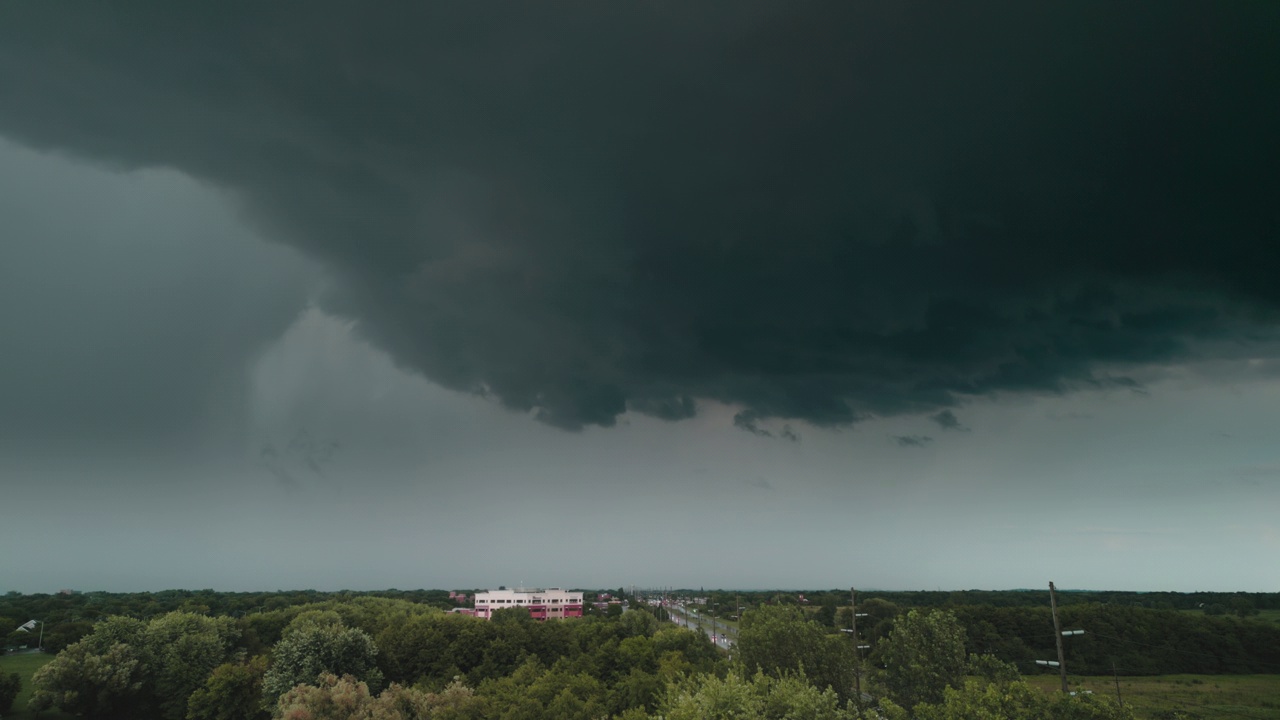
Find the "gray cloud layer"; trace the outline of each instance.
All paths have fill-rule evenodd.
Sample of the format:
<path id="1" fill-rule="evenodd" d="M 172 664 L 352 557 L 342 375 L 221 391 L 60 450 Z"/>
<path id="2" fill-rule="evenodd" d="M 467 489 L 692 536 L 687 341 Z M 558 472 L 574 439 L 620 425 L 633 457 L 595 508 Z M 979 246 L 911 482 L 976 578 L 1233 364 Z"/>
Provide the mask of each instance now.
<path id="1" fill-rule="evenodd" d="M 335 281 L 325 309 L 348 317 L 400 363 L 447 387 L 487 394 L 557 426 L 611 425 L 626 408 L 668 419 L 689 417 L 698 398 L 740 404 L 750 425 L 771 417 L 840 425 L 868 415 L 940 411 L 964 396 L 1130 382 L 1097 369 L 1186 357 L 1200 341 L 1247 341 L 1268 334 L 1280 302 L 1279 182 L 1280 61 L 1270 32 L 1280 20 L 1276 3 L 982 3 L 940 7 L 925 3 L 469 3 L 451 6 L 311 2 L 204 6 L 13 3 L 0 7 L 0 133 L 35 146 L 57 148 L 119 166 L 171 166 L 229 189 L 268 233 L 323 261 Z"/>
<path id="2" fill-rule="evenodd" d="M 65 159 L 45 157 L 0 141 L 0 217 L 4 217 L 5 237 L 0 246 L 0 445 L 8 455 L 68 456 L 91 450 L 107 455 L 159 449 L 180 454 L 218 453 L 239 446 L 248 403 L 245 380 L 253 357 L 287 328 L 307 302 L 309 280 L 306 265 L 281 248 L 267 246 L 247 232 L 209 191 L 174 171 L 143 172 L 123 180 L 107 173 L 88 172 Z"/>

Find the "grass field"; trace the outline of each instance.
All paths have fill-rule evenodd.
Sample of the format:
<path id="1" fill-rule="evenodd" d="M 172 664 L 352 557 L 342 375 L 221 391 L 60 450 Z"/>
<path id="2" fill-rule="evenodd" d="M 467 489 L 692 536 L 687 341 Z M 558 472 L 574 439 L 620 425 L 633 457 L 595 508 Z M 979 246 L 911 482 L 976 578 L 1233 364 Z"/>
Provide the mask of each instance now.
<path id="1" fill-rule="evenodd" d="M 1259 611 L 1259 616 L 1255 616 L 1255 619 L 1276 624 L 1280 624 L 1280 609 L 1266 609 Z"/>
<path id="2" fill-rule="evenodd" d="M 0 672 L 7 674 L 17 672 L 21 678 L 22 688 L 13 706 L 12 712 L 4 716 L 6 720 L 34 720 L 35 715 L 26 711 L 26 705 L 31 693 L 30 678 L 37 669 L 53 659 L 54 655 L 38 653 L 20 653 L 0 656 Z M 45 711 L 38 716 L 43 720 L 71 720 L 74 716 L 54 711 Z"/>
<path id="3" fill-rule="evenodd" d="M 1125 704 L 1134 709 L 1136 717 L 1142 720 L 1174 717 L 1169 713 L 1176 711 L 1189 720 L 1212 720 L 1216 718 L 1245 718 L 1255 720 L 1280 720 L 1280 675 L 1172 675 L 1144 677 L 1119 677 L 1120 692 Z M 1116 693 L 1115 680 L 1111 677 L 1068 676 L 1071 690 L 1089 690 L 1114 697 Z M 1031 685 L 1055 693 L 1061 689 L 1058 676 L 1045 674 L 1026 678 Z"/>

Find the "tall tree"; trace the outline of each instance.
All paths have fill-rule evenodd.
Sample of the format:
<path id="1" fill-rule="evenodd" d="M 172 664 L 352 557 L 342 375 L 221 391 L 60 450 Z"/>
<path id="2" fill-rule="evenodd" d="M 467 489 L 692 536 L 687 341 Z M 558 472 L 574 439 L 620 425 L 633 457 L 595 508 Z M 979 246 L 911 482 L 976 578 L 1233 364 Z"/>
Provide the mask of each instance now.
<path id="1" fill-rule="evenodd" d="M 95 626 L 93 632 L 64 649 L 56 658 L 33 675 L 32 709 L 56 706 L 70 713 L 102 718 L 152 716 L 168 720 L 181 720 L 187 713 L 187 698 L 215 667 L 229 659 L 238 633 L 231 618 L 214 618 L 183 612 L 170 612 L 146 622 L 116 615 Z"/>
<path id="2" fill-rule="evenodd" d="M 187 720 L 265 720 L 270 715 L 262 706 L 262 683 L 267 667 L 266 656 L 259 656 L 246 663 L 226 663 L 215 668 L 203 685 L 192 692 L 188 699 Z"/>
<path id="3" fill-rule="evenodd" d="M 277 698 L 298 685 L 316 683 L 321 674 L 350 675 L 375 689 L 381 687 L 383 677 L 376 665 L 377 648 L 372 638 L 362 630 L 347 627 L 331 619 L 317 620 L 300 616 L 271 651 L 272 661 L 263 681 L 264 699 L 268 707 L 275 707 Z"/>
<path id="4" fill-rule="evenodd" d="M 965 631 L 952 613 L 938 610 L 926 611 L 913 610 L 899 619 L 890 633 L 875 649 L 884 668 L 883 681 L 890 699 L 909 710 L 920 703 L 942 703 L 945 689 L 963 687 L 966 668 Z"/>
<path id="5" fill-rule="evenodd" d="M 0 673 L 0 716 L 8 714 L 17 696 L 21 689 L 21 677 L 16 673 L 4 674 Z"/>
<path id="6" fill-rule="evenodd" d="M 762 607 L 743 614 L 737 645 L 739 657 L 747 672 L 763 671 L 769 677 L 780 678 L 801 673 L 820 690 L 830 687 L 843 699 L 847 699 L 853 691 L 853 659 L 851 643 L 844 637 L 827 634 L 820 626 L 805 619 L 803 611 L 794 606 L 775 605 Z"/>

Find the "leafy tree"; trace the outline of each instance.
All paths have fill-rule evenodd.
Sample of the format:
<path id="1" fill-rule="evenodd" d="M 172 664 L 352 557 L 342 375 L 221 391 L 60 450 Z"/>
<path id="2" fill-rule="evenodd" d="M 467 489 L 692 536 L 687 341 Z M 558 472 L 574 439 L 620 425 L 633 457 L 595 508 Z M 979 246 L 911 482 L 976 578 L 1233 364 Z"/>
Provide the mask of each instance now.
<path id="1" fill-rule="evenodd" d="M 372 699 L 367 684 L 347 674 L 340 678 L 331 673 L 321 672 L 313 684 L 305 683 L 296 685 L 280 696 L 273 717 L 285 720 L 352 720 L 369 716 Z"/>
<path id="2" fill-rule="evenodd" d="M 763 708 L 763 700 L 751 682 L 731 671 L 724 679 L 711 675 L 694 675 L 684 682 L 672 686 L 659 708 L 658 717 L 668 720 L 719 720 L 733 718 L 760 718 Z"/>
<path id="3" fill-rule="evenodd" d="M 187 720 L 265 720 L 270 714 L 262 708 L 262 683 L 267 667 L 266 656 L 259 656 L 246 663 L 226 663 L 215 668 L 201 687 L 192 692 L 188 699 Z"/>
<path id="4" fill-rule="evenodd" d="M 137 647 L 122 642 L 99 648 L 84 641 L 69 646 L 53 660 L 36 671 L 32 678 L 33 693 L 27 709 L 37 712 L 56 706 L 69 713 L 107 720 L 145 716 L 146 710 L 143 690 L 145 665 Z"/>
<path id="5" fill-rule="evenodd" d="M 547 670 L 536 658 L 530 657 L 510 675 L 497 680 L 487 681 L 477 689 L 477 693 L 502 717 L 525 718 L 544 718 L 560 720 L 588 720 L 608 716 L 608 699 L 604 683 L 587 673 L 576 672 L 564 661 Z"/>
<path id="6" fill-rule="evenodd" d="M 181 720 L 187 713 L 187 698 L 205 679 L 213 668 L 229 659 L 238 632 L 231 618 L 213 618 L 182 612 L 173 612 L 153 618 L 148 622 L 116 616 L 99 623 L 91 634 L 64 649 L 54 660 L 40 669 L 32 678 L 33 692 L 31 708 L 38 710 L 55 705 L 70 713 L 106 718 L 152 716 L 170 720 Z"/>
<path id="7" fill-rule="evenodd" d="M 148 623 L 144 637 L 144 655 L 148 660 L 153 694 L 162 716 L 168 720 L 180 720 L 186 716 L 188 708 L 188 698 L 196 689 L 201 687 L 214 669 L 228 660 L 239 632 L 231 618 L 214 618 L 192 613 L 178 611 L 161 616 Z"/>
<path id="8" fill-rule="evenodd" d="M 883 682 L 889 698 L 899 705 L 910 710 L 920 703 L 941 703 L 947 687 L 957 688 L 963 685 L 966 668 L 965 631 L 951 612 L 933 610 L 926 612 L 912 610 L 904 617 L 900 618 L 887 638 L 877 645 L 876 652 L 880 661 L 885 667 Z"/>
<path id="9" fill-rule="evenodd" d="M 372 638 L 362 630 L 347 627 L 331 618 L 317 618 L 313 616 L 299 616 L 299 620 L 286 629 L 284 637 L 272 650 L 272 661 L 263 681 L 264 698 L 269 708 L 275 706 L 277 698 L 298 685 L 315 683 L 323 673 L 349 675 L 376 688 L 381 686 L 383 675 L 376 666 L 377 648 Z"/>
<path id="10" fill-rule="evenodd" d="M 340 678 L 330 673 L 322 673 L 315 685 L 305 684 L 296 686 L 280 697 L 273 717 L 283 720 L 427 720 L 435 718 L 452 720 L 475 717 L 471 711 L 478 710 L 481 704 L 470 689 L 456 681 L 440 693 L 429 693 L 393 684 L 376 697 L 371 694 L 367 685 L 348 674 Z"/>
<path id="11" fill-rule="evenodd" d="M 58 623 L 50 626 L 46 631 L 43 638 L 43 647 L 45 652 L 52 653 L 57 653 L 69 645 L 83 638 L 93 631 L 94 627 L 93 623 L 85 621 L 72 621 Z"/>
<path id="12" fill-rule="evenodd" d="M 696 675 L 671 686 L 661 704 L 657 716 L 666 720 L 712 720 L 748 718 L 759 718 L 765 720 L 852 720 L 853 715 L 841 709 L 838 695 L 830 688 L 820 691 L 801 677 L 792 675 L 782 678 L 772 678 L 758 671 L 751 681 L 731 672 L 723 679 L 711 674 Z"/>
<path id="13" fill-rule="evenodd" d="M 970 680 L 961 688 L 949 687 L 945 689 L 943 702 L 937 704 L 919 703 L 912 712 L 917 720 L 1021 720 L 1025 718 L 1035 718 L 1045 720 L 1133 720 L 1133 714 L 1108 697 L 1091 695 L 1072 696 L 1046 693 L 1032 688 L 1020 680 L 1010 683 L 989 683 L 978 680 Z"/>
<path id="14" fill-rule="evenodd" d="M 770 677 L 781 678 L 790 675 L 802 675 L 819 689 L 833 688 L 842 700 L 847 699 L 853 691 L 853 647 L 848 639 L 838 635 L 828 635 L 819 625 L 807 621 L 799 608 L 787 605 L 763 606 L 744 614 L 737 643 L 740 660 L 748 672 L 761 670 Z"/>
<path id="15" fill-rule="evenodd" d="M 834 627 L 837 613 L 837 598 L 833 595 L 829 593 L 824 595 L 822 603 L 815 616 L 815 621 L 826 627 Z"/>
<path id="16" fill-rule="evenodd" d="M 1006 684 L 1020 680 L 1020 675 L 1015 665 L 1001 661 L 991 655 L 981 655 L 971 654 L 968 660 L 966 674 L 970 676 L 974 676 L 986 682 Z"/>
<path id="17" fill-rule="evenodd" d="M 7 714 L 12 707 L 13 703 L 21 689 L 21 679 L 18 673 L 10 673 L 8 674 L 0 674 L 0 716 Z"/>

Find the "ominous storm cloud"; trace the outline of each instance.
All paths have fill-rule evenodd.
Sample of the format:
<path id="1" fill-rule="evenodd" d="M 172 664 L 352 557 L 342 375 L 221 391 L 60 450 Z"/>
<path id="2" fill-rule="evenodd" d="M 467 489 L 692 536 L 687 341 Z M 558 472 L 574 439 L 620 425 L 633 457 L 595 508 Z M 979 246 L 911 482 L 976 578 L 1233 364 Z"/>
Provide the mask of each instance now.
<path id="1" fill-rule="evenodd" d="M 689 417 L 704 398 L 741 406 L 743 427 L 773 418 L 839 425 L 874 415 L 929 412 L 944 430 L 962 427 L 947 409 L 972 396 L 1128 383 L 1125 369 L 1203 354 L 1265 352 L 1280 305 L 1280 142 L 1279 3 L 1162 1 L 1147 3 L 680 2 L 424 3 L 4 3 L 0 15 L 0 134 L 32 147 L 54 149 L 118 167 L 170 167 L 231 191 L 267 236 L 320 260 L 333 279 L 324 310 L 348 318 L 401 364 L 449 388 L 481 393 L 558 426 L 610 425 L 627 409 L 671 419 Z"/>

